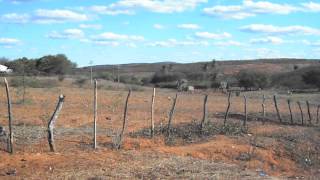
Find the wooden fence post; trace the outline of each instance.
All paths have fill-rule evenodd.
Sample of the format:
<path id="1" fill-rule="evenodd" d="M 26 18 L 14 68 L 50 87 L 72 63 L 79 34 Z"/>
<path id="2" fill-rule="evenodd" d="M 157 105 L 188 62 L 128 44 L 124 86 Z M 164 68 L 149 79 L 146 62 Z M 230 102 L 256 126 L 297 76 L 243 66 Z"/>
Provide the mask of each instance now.
<path id="1" fill-rule="evenodd" d="M 151 128 L 150 126 L 151 130 L 150 128 L 151 132 L 151 137 L 155 136 L 154 135 L 154 127 L 155 129 L 154 124 L 154 106 L 156 93 L 156 89 L 154 87 L 153 90 L 151 105 Z"/>
<path id="2" fill-rule="evenodd" d="M 56 151 L 55 150 L 54 140 L 54 136 L 53 132 L 55 123 L 57 119 L 62 108 L 65 96 L 64 95 L 60 95 L 58 101 L 57 105 L 54 112 L 51 117 L 48 123 L 48 141 L 51 153 L 52 152 Z"/>
<path id="3" fill-rule="evenodd" d="M 4 78 L 5 87 L 6 91 L 7 99 L 8 115 L 9 132 L 9 138 L 7 143 L 8 151 L 9 153 L 13 154 L 14 152 L 13 142 L 13 138 L 12 121 L 13 121 L 12 114 L 12 107 L 10 93 L 9 86 L 6 78 Z"/>
<path id="4" fill-rule="evenodd" d="M 205 130 L 204 129 L 204 127 L 207 122 L 207 105 L 208 95 L 206 94 L 204 98 L 203 111 L 203 115 L 201 123 L 201 131 Z"/>
<path id="5" fill-rule="evenodd" d="M 231 104 L 230 101 L 231 96 L 231 92 L 229 92 L 228 97 L 228 103 L 226 111 L 224 118 L 224 127 L 226 124 L 227 118 L 229 113 L 230 105 Z"/>
<path id="6" fill-rule="evenodd" d="M 303 111 L 302 110 L 300 101 L 297 102 L 297 103 L 300 110 L 301 116 L 301 122 L 303 126 L 304 124 L 304 118 Z"/>
<path id="7" fill-rule="evenodd" d="M 310 110 L 310 106 L 309 101 L 306 101 L 307 106 L 307 110 L 309 119 L 309 125 L 313 124 L 312 123 L 312 118 Z"/>
<path id="8" fill-rule="evenodd" d="M 263 93 L 262 102 L 262 109 L 263 121 L 261 122 L 265 123 L 265 118 L 266 114 L 265 109 L 265 99 L 266 99 L 264 94 Z"/>
<path id="9" fill-rule="evenodd" d="M 289 98 L 287 101 L 290 115 L 290 121 L 292 125 L 293 123 L 293 116 L 291 106 L 291 101 Z"/>
<path id="10" fill-rule="evenodd" d="M 279 121 L 280 121 L 281 124 L 282 122 L 282 121 L 279 110 L 277 102 L 277 98 L 275 94 L 274 96 L 274 101 L 275 107 Z"/>
<path id="11" fill-rule="evenodd" d="M 97 81 L 95 78 L 94 83 L 94 125 L 93 129 L 94 131 L 93 148 L 96 149 L 97 147 Z"/>
<path id="12" fill-rule="evenodd" d="M 120 147 L 122 143 L 124 137 L 127 121 L 128 105 L 129 99 L 131 94 L 131 90 L 129 90 L 126 100 L 125 105 L 123 119 L 123 123 L 121 132 L 119 136 L 119 140 L 117 144 L 116 143 L 116 148 L 119 149 L 120 149 Z"/>
<path id="13" fill-rule="evenodd" d="M 175 111 L 176 102 L 178 97 L 178 94 L 176 93 L 173 103 L 171 110 L 169 114 L 169 119 L 167 129 L 167 137 L 170 137 L 171 131 L 171 127 L 172 121 Z"/>
<path id="14" fill-rule="evenodd" d="M 243 98 L 244 96 L 244 108 L 245 118 L 243 122 L 243 127 L 246 127 L 247 119 L 248 119 L 247 110 L 247 98 L 244 94 Z"/>
<path id="15" fill-rule="evenodd" d="M 317 105 L 317 118 L 316 122 L 318 125 L 319 121 L 319 113 L 320 105 Z"/>

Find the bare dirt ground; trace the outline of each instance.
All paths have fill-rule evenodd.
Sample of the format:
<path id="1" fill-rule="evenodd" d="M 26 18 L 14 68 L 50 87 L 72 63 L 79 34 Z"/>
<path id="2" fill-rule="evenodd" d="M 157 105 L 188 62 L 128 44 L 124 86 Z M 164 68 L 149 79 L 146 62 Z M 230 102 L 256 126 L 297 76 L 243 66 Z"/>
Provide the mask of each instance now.
<path id="1" fill-rule="evenodd" d="M 248 107 L 249 115 L 248 130 L 242 129 L 243 97 L 232 97 L 231 113 L 226 127 L 223 127 L 223 114 L 227 106 L 226 95 L 216 92 L 209 92 L 208 110 L 209 114 L 208 123 L 204 132 L 200 133 L 199 126 L 202 116 L 203 94 L 179 94 L 176 110 L 173 121 L 173 132 L 170 139 L 165 138 L 164 134 L 168 119 L 168 115 L 175 93 L 165 90 L 159 90 L 156 97 L 155 108 L 156 136 L 152 139 L 149 134 L 150 116 L 151 90 L 146 90 L 139 92 L 133 92 L 129 104 L 128 121 L 126 134 L 121 150 L 114 150 L 113 145 L 121 128 L 126 91 L 113 91 L 100 89 L 98 93 L 98 150 L 92 150 L 93 102 L 93 93 L 92 89 L 70 88 L 63 87 L 59 88 L 28 88 L 24 105 L 21 100 L 21 90 L 12 88 L 15 147 L 15 154 L 11 155 L 6 152 L 6 143 L 0 138 L 0 179 L 149 179 L 279 179 L 298 178 L 317 179 L 320 175 L 320 127 L 316 123 L 316 106 L 311 107 L 313 125 L 301 126 L 300 112 L 295 103 L 293 107 L 295 125 L 279 124 L 274 109 L 270 92 L 266 103 L 268 121 L 263 124 L 258 117 L 261 113 L 261 92 L 248 93 Z M 56 125 L 55 134 L 57 153 L 50 153 L 46 138 L 46 125 L 54 109 L 60 92 L 66 95 L 66 100 Z M 0 125 L 7 127 L 7 111 L 4 87 L 0 94 Z M 285 99 L 287 95 L 280 95 L 279 105 L 282 117 L 286 123 L 290 123 L 287 105 Z M 319 94 L 312 95 L 294 95 L 289 97 L 295 101 L 300 100 L 309 100 L 313 103 L 318 103 Z M 305 124 L 308 124 L 308 116 L 304 105 Z"/>

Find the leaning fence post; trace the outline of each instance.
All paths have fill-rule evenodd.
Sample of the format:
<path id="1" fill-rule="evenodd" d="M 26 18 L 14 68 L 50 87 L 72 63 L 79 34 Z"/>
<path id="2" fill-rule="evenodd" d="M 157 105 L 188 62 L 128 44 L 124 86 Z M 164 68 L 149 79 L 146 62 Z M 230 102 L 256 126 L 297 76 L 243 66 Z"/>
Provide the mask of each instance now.
<path id="1" fill-rule="evenodd" d="M 297 103 L 300 110 L 301 116 L 301 122 L 303 126 L 304 124 L 304 118 L 303 111 L 302 110 L 300 101 L 297 102 Z"/>
<path id="2" fill-rule="evenodd" d="M 224 127 L 226 124 L 227 118 L 229 113 L 230 105 L 231 104 L 230 101 L 231 96 L 231 92 L 229 92 L 228 97 L 228 103 L 226 111 L 224 118 Z"/>
<path id="3" fill-rule="evenodd" d="M 262 109 L 263 121 L 261 122 L 265 123 L 265 118 L 266 114 L 265 109 L 265 96 L 263 93 L 262 102 Z"/>
<path id="4" fill-rule="evenodd" d="M 289 98 L 287 101 L 290 115 L 290 121 L 292 125 L 293 123 L 293 116 L 291 106 L 291 101 Z"/>
<path id="5" fill-rule="evenodd" d="M 94 140 L 93 144 L 95 150 L 97 147 L 97 134 L 96 136 L 97 132 L 97 81 L 95 78 L 94 83 L 94 128 L 93 126 L 94 133 L 94 137 L 93 142 Z"/>
<path id="6" fill-rule="evenodd" d="M 312 123 L 312 118 L 310 110 L 310 106 L 309 101 L 306 101 L 307 106 L 307 110 L 309 119 L 309 125 L 313 124 Z"/>
<path id="7" fill-rule="evenodd" d="M 175 111 L 176 102 L 178 97 L 178 94 L 176 93 L 173 103 L 171 110 L 169 114 L 169 119 L 167 129 L 167 137 L 170 137 L 171 129 L 172 120 L 174 115 Z"/>
<path id="8" fill-rule="evenodd" d="M 155 136 L 154 135 L 154 127 L 155 129 L 154 124 L 154 106 L 155 100 L 156 90 L 154 87 L 153 90 L 151 105 L 151 128 L 150 126 L 151 130 L 150 128 L 151 132 L 151 137 Z"/>
<path id="9" fill-rule="evenodd" d="M 116 143 L 116 148 L 119 149 L 120 149 L 120 147 L 122 143 L 124 136 L 125 131 L 127 122 L 127 118 L 128 106 L 129 99 L 131 94 L 131 90 L 129 90 L 126 100 L 125 105 L 123 118 L 123 122 L 122 129 L 119 136 L 119 140 L 117 144 Z"/>
<path id="10" fill-rule="evenodd" d="M 317 118 L 316 122 L 318 125 L 319 121 L 319 113 L 320 105 L 317 105 Z"/>
<path id="11" fill-rule="evenodd" d="M 12 119 L 13 121 L 12 114 L 12 107 L 10 93 L 9 86 L 6 78 L 4 78 L 5 87 L 6 91 L 7 99 L 8 115 L 9 132 L 9 138 L 7 144 L 8 142 L 7 146 L 8 148 L 8 152 L 12 154 L 14 153 L 13 143 L 13 139 L 12 124 Z"/>
<path id="12" fill-rule="evenodd" d="M 243 122 L 243 127 L 246 127 L 247 117 L 248 119 L 247 110 L 247 98 L 244 94 L 243 98 L 244 96 L 244 108 L 245 118 Z"/>
<path id="13" fill-rule="evenodd" d="M 206 94 L 204 98 L 203 111 L 203 115 L 201 123 L 201 131 L 205 130 L 204 129 L 204 127 L 207 122 L 207 105 L 208 95 Z"/>
<path id="14" fill-rule="evenodd" d="M 281 124 L 282 122 L 282 121 L 279 110 L 277 102 L 277 98 L 275 94 L 274 96 L 274 101 L 275 107 L 279 121 L 280 121 Z"/>
<path id="15" fill-rule="evenodd" d="M 58 101 L 56 108 L 50 119 L 48 123 L 48 141 L 51 153 L 52 152 L 56 151 L 55 150 L 54 139 L 54 135 L 53 133 L 55 122 L 57 119 L 60 112 L 62 108 L 65 96 L 64 95 L 60 95 Z"/>

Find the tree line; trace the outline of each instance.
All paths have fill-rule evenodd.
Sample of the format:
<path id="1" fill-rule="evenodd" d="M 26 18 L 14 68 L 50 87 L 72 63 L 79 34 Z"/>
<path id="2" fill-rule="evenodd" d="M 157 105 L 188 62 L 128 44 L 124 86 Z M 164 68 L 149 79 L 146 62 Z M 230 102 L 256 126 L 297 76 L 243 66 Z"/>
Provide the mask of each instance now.
<path id="1" fill-rule="evenodd" d="M 28 75 L 64 75 L 70 73 L 73 69 L 77 67 L 77 65 L 70 60 L 69 60 L 67 56 L 63 54 L 59 54 L 55 55 L 47 55 L 40 58 L 31 59 L 25 58 L 27 57 L 20 58 L 10 61 L 8 59 L 4 58 L 0 58 L 0 64 L 4 65 L 13 70 L 14 74 L 19 75 L 23 75 L 21 74 Z"/>

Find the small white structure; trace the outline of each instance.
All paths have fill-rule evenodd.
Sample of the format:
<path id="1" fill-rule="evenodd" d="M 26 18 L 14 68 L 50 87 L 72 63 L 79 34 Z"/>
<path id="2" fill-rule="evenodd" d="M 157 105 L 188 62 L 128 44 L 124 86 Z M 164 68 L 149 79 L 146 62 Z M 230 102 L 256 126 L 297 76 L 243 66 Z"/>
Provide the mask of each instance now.
<path id="1" fill-rule="evenodd" d="M 0 73 L 11 73 L 12 71 L 12 69 L 10 69 L 6 66 L 0 64 Z"/>

